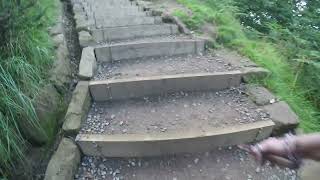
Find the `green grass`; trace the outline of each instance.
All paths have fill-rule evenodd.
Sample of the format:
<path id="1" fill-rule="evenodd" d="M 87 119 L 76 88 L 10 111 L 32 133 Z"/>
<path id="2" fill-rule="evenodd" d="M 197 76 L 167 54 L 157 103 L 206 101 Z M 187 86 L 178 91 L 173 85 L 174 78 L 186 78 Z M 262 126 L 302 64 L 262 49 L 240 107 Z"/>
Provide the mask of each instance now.
<path id="1" fill-rule="evenodd" d="M 53 137 L 56 125 L 40 125 L 33 103 L 33 101 L 42 86 L 48 83 L 47 77 L 48 70 L 52 64 L 54 52 L 53 43 L 48 33 L 48 29 L 56 19 L 57 6 L 57 0 L 41 0 L 37 1 L 29 0 L 1 0 L 0 5 L 0 20 L 2 25 L 0 28 L 1 33 L 0 38 L 1 39 L 0 46 L 0 176 L 8 177 L 17 163 L 23 163 L 24 159 L 24 151 L 28 143 L 25 139 L 21 128 L 31 128 L 36 132 L 48 137 L 49 142 Z M 2 17 L 10 17 L 7 19 Z"/>
<path id="2" fill-rule="evenodd" d="M 305 96 L 307 90 L 297 84 L 296 75 L 298 74 L 279 49 L 279 46 L 267 40 L 260 34 L 254 31 L 247 32 L 236 17 L 237 8 L 233 6 L 231 0 L 222 1 L 216 0 L 205 1 L 195 0 L 176 0 L 185 6 L 193 12 L 192 16 L 189 16 L 182 11 L 176 11 L 174 14 L 183 20 L 189 28 L 196 31 L 206 22 L 216 24 L 218 31 L 218 36 L 217 43 L 236 50 L 241 54 L 248 57 L 261 66 L 268 69 L 272 72 L 272 75 L 261 83 L 270 89 L 279 97 L 287 102 L 300 118 L 301 122 L 300 126 L 304 131 L 309 132 L 320 131 L 320 119 L 318 111 Z"/>

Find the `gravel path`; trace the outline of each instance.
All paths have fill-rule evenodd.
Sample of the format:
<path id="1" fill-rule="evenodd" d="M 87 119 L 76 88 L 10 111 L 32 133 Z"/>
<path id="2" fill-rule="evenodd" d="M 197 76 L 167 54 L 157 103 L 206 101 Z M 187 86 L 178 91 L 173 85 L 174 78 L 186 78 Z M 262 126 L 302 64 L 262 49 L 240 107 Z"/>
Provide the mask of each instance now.
<path id="1" fill-rule="evenodd" d="M 80 180 L 98 180 L 102 179 L 107 180 L 296 180 L 297 176 L 295 170 L 281 169 L 278 167 L 272 167 L 268 164 L 262 167 L 260 167 L 248 154 L 233 147 L 229 147 L 225 148 L 220 148 L 210 152 L 195 154 L 182 154 L 174 156 L 146 158 L 124 159 L 90 157 L 84 156 L 75 179 Z"/>
<path id="2" fill-rule="evenodd" d="M 195 129 L 204 130 L 209 127 L 224 127 L 236 124 L 241 124 L 268 119 L 268 115 L 256 106 L 243 92 L 242 88 L 234 88 L 228 90 L 217 92 L 203 92 L 187 93 L 181 92 L 162 96 L 141 98 L 122 101 L 99 103 L 94 103 L 82 128 L 81 133 L 105 133 L 110 134 L 166 132 L 169 131 L 173 132 L 179 129 Z"/>
<path id="3" fill-rule="evenodd" d="M 114 79 L 131 77 L 144 76 L 165 75 L 169 75 L 187 73 L 215 72 L 221 72 L 226 71 L 239 70 L 241 67 L 228 62 L 228 60 L 216 55 L 211 53 L 204 55 L 196 55 L 180 56 L 172 57 L 150 58 L 141 59 L 137 60 L 121 61 L 110 63 L 99 64 L 97 73 L 94 77 L 94 80 Z"/>

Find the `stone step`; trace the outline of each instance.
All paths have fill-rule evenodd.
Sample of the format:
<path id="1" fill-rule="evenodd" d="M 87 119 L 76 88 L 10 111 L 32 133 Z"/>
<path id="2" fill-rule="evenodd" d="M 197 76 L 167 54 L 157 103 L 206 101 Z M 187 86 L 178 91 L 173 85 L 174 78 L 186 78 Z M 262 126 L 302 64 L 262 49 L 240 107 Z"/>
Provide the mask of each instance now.
<path id="1" fill-rule="evenodd" d="M 103 101 L 123 99 L 142 97 L 150 95 L 156 95 L 174 92 L 185 91 L 197 91 L 216 90 L 220 90 L 232 87 L 236 87 L 240 85 L 242 75 L 241 71 L 232 71 L 228 72 L 204 73 L 183 74 L 171 75 L 164 75 L 145 77 L 138 77 L 122 79 L 115 79 L 99 81 L 90 81 L 90 91 L 92 96 L 95 101 Z"/>
<path id="2" fill-rule="evenodd" d="M 272 131 L 274 124 L 268 117 L 266 112 L 262 110 L 249 99 L 243 92 L 242 87 L 213 92 L 187 92 L 183 91 L 156 96 L 148 96 L 141 98 L 108 102 L 94 102 L 76 140 L 85 155 L 112 157 L 131 157 L 156 156 L 169 154 L 199 152 L 208 151 L 214 147 L 232 145 L 250 142 L 264 138 L 269 136 Z"/>
<path id="3" fill-rule="evenodd" d="M 148 57 L 171 56 L 175 55 L 192 54 L 200 54 L 204 52 L 205 46 L 205 41 L 198 39 L 192 39 L 188 37 L 179 37 L 175 38 L 169 37 L 149 37 L 151 38 L 146 38 L 134 40 L 127 42 L 123 42 L 101 45 L 95 47 L 95 51 L 96 57 L 98 62 L 108 62 L 124 60 L 141 58 Z"/>
<path id="4" fill-rule="evenodd" d="M 95 13 L 95 15 L 96 17 L 111 18 L 109 17 L 113 18 L 117 17 L 134 16 L 146 16 L 147 14 L 147 12 L 141 11 L 140 10 L 135 8 L 126 10 L 127 11 L 116 11 L 112 8 L 106 8 L 104 13 L 103 14 L 99 14 Z"/>
<path id="5" fill-rule="evenodd" d="M 102 18 L 96 17 L 95 19 L 96 23 L 96 27 L 99 28 L 116 27 L 127 26 L 146 25 L 158 24 L 162 23 L 161 17 L 154 17 L 132 16 L 128 16 L 126 17 L 108 18 Z"/>
<path id="6" fill-rule="evenodd" d="M 129 5 L 134 4 L 129 0 L 95 0 L 90 3 L 90 2 L 88 3 L 96 5 L 109 6 L 114 6 L 125 5 Z"/>
<path id="7" fill-rule="evenodd" d="M 211 151 L 203 153 L 187 154 L 183 154 L 170 156 L 141 158 L 109 158 L 86 156 L 83 157 L 77 172 L 76 177 L 77 180 L 82 180 L 90 177 L 93 179 L 116 180 L 114 179 L 137 180 L 247 180 L 251 179 L 256 180 L 297 180 L 297 173 L 295 170 L 283 169 L 271 166 L 269 163 L 260 167 L 251 155 L 240 150 L 236 147 L 229 146 L 231 147 L 220 148 L 216 148 Z M 312 168 L 316 171 L 320 169 Z"/>
<path id="8" fill-rule="evenodd" d="M 207 52 L 202 55 L 184 55 L 164 57 L 152 58 L 141 58 L 133 60 L 115 61 L 111 63 L 107 63 L 103 62 L 98 63 L 98 68 L 94 75 L 91 79 L 97 81 L 102 80 L 134 78 L 139 77 L 145 77 L 167 75 L 187 74 L 200 73 L 229 72 L 230 71 L 241 70 L 248 67 L 251 67 L 252 63 L 246 61 L 242 62 L 239 60 L 235 60 L 231 57 L 224 54 L 220 54 L 218 50 L 211 52 Z"/>
<path id="9" fill-rule="evenodd" d="M 96 42 L 106 42 L 122 40 L 142 38 L 151 36 L 172 35 L 177 34 L 178 32 L 178 28 L 176 25 L 170 24 L 162 24 L 160 25 L 141 25 L 137 26 L 121 27 L 109 28 L 92 30 L 93 38 L 94 38 Z"/>

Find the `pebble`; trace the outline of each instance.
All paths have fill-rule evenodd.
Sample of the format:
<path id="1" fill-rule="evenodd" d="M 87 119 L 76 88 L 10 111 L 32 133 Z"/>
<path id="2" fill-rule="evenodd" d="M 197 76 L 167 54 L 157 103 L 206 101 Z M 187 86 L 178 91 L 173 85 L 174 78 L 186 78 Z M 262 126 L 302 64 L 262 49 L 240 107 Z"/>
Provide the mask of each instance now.
<path id="1" fill-rule="evenodd" d="M 255 171 L 256 173 L 260 173 L 261 171 L 260 167 L 257 167 Z"/>
<path id="2" fill-rule="evenodd" d="M 199 158 L 195 158 L 197 159 L 194 159 L 194 163 L 197 164 L 199 162 Z"/>
<path id="3" fill-rule="evenodd" d="M 116 117 L 113 113 L 110 118 L 112 119 L 116 119 L 114 118 Z"/>

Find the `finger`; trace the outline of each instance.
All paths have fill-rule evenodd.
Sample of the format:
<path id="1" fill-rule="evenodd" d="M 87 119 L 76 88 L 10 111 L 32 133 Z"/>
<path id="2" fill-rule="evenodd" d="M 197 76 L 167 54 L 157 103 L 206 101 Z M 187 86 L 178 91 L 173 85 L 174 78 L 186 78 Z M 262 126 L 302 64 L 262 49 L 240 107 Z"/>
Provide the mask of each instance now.
<path id="1" fill-rule="evenodd" d="M 274 155 L 266 155 L 265 158 L 269 160 L 271 163 L 276 164 L 282 167 L 286 167 L 291 168 L 291 169 L 296 167 L 296 163 L 295 163 L 290 160 L 286 158 Z"/>

